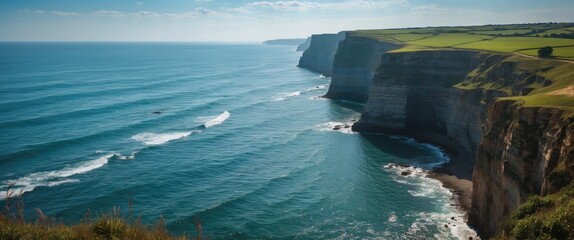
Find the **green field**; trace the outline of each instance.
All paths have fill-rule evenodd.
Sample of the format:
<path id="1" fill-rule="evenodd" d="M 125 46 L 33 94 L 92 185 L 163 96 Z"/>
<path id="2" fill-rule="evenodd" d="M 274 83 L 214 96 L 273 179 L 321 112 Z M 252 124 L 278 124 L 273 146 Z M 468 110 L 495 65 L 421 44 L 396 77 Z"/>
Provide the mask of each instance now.
<path id="1" fill-rule="evenodd" d="M 364 36 L 390 42 L 404 44 L 402 48 L 391 51 L 393 53 L 402 52 L 433 51 L 445 49 L 470 49 L 491 52 L 514 53 L 527 55 L 535 57 L 527 61 L 521 56 L 512 56 L 505 61 L 513 63 L 518 71 L 530 72 L 534 69 L 548 69 L 541 71 L 536 71 L 539 76 L 552 80 L 552 85 L 544 86 L 538 81 L 525 86 L 534 90 L 526 96 L 519 96 L 504 98 L 521 102 L 526 106 L 551 106 L 569 110 L 574 113 L 574 64 L 537 58 L 539 48 L 547 46 L 553 47 L 553 53 L 550 59 L 574 61 L 574 36 L 563 36 L 574 32 L 574 23 L 536 24 L 497 25 L 458 27 L 440 27 L 372 30 L 362 30 L 351 33 L 357 35 Z M 507 86 L 500 86 L 493 82 L 486 83 L 476 82 L 463 82 L 454 87 L 465 89 L 494 89 L 511 93 L 513 88 Z"/>
<path id="2" fill-rule="evenodd" d="M 572 47 L 564 47 L 554 48 L 553 54 L 556 58 L 574 60 L 574 46 L 570 46 Z M 537 55 L 537 49 L 533 49 L 529 50 L 523 50 L 518 51 L 516 52 L 520 53 L 533 56 Z"/>
<path id="3" fill-rule="evenodd" d="M 401 42 L 408 42 L 422 39 L 427 38 L 434 36 L 433 34 L 393 34 L 391 35 L 387 35 L 388 37 Z"/>
<path id="4" fill-rule="evenodd" d="M 493 38 L 492 36 L 478 35 L 472 35 L 464 33 L 443 33 L 432 37 L 416 41 L 412 41 L 408 43 L 411 44 L 423 46 L 436 47 L 452 47 L 463 44 L 487 40 Z"/>
<path id="5" fill-rule="evenodd" d="M 474 34 L 487 35 L 500 35 L 498 34 L 507 35 L 511 35 L 516 33 L 523 34 L 531 32 L 531 30 L 529 29 L 515 29 L 511 30 L 500 30 L 496 31 L 492 30 L 484 31 L 470 31 L 468 32 Z"/>
<path id="6" fill-rule="evenodd" d="M 547 38 L 527 37 L 498 37 L 491 40 L 464 44 L 456 46 L 458 48 L 483 50 L 499 52 L 513 52 L 518 50 L 527 49 L 531 49 L 536 48 L 536 50 L 542 47 L 547 46 L 557 47 L 558 46 L 566 46 L 570 45 L 574 46 L 574 39 Z M 533 55 L 534 56 L 538 55 L 536 51 Z"/>
<path id="7" fill-rule="evenodd" d="M 574 30 L 570 30 L 569 28 L 562 28 L 560 29 L 555 29 L 547 30 L 541 33 L 528 34 L 530 35 L 528 36 L 534 36 L 539 35 L 539 36 L 555 34 L 560 34 L 567 33 L 565 34 L 573 33 L 574 31 Z"/>
<path id="8" fill-rule="evenodd" d="M 393 51 L 413 51 L 425 49 L 447 48 L 470 49 L 499 52 L 517 52 L 536 57 L 538 49 L 545 46 L 550 46 L 554 48 L 553 58 L 568 60 L 574 60 L 574 35 L 569 38 L 566 36 L 558 36 L 554 35 L 550 37 L 551 34 L 565 34 L 574 33 L 574 23 L 543 23 L 539 24 L 490 25 L 480 26 L 454 27 L 437 27 L 394 29 L 360 30 L 356 31 L 352 34 L 373 38 L 378 40 L 404 44 L 403 49 Z"/>

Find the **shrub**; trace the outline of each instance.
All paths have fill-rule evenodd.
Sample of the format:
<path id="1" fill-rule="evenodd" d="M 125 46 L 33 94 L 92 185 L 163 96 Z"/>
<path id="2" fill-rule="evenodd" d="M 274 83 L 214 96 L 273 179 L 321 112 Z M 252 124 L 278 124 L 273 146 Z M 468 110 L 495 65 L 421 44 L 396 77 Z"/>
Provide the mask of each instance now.
<path id="1" fill-rule="evenodd" d="M 549 46 L 545 46 L 547 47 L 543 47 L 538 50 L 538 56 L 541 57 L 547 57 L 551 56 L 553 52 L 553 48 Z"/>

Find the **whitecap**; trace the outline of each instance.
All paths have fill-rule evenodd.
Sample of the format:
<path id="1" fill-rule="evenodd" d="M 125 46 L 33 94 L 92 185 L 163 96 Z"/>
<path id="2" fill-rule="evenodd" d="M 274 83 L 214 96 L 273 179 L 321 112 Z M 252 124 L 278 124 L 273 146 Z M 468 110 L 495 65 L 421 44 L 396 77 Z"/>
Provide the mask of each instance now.
<path id="1" fill-rule="evenodd" d="M 49 171 L 32 173 L 20 178 L 4 181 L 5 185 L 1 187 L 0 195 L 0 199 L 4 199 L 6 196 L 6 191 L 9 184 L 14 183 L 14 185 L 10 191 L 12 196 L 21 194 L 32 191 L 37 187 L 44 186 L 51 187 L 66 183 L 79 182 L 75 179 L 65 179 L 78 174 L 83 174 L 96 169 L 100 168 L 108 163 L 109 159 L 115 155 L 113 154 L 108 154 L 99 158 L 55 171 Z"/>
<path id="2" fill-rule="evenodd" d="M 419 236 L 424 233 L 429 232 L 430 228 L 439 230 L 433 234 L 433 239 L 448 239 L 454 236 L 458 239 L 469 239 L 470 236 L 474 239 L 480 239 L 476 232 L 466 224 L 466 215 L 461 211 L 447 211 L 442 213 L 430 212 L 421 212 L 417 214 L 410 215 L 416 218 L 408 230 L 407 235 L 415 236 Z"/>
<path id="3" fill-rule="evenodd" d="M 308 88 L 307 91 L 315 91 L 323 89 L 327 87 L 327 85 L 325 84 L 317 86 L 316 86 L 312 88 Z"/>
<path id="4" fill-rule="evenodd" d="M 397 220 L 397 216 L 393 213 L 392 212 L 388 219 L 389 222 L 396 222 Z"/>
<path id="5" fill-rule="evenodd" d="M 440 181 L 428 177 L 428 171 L 421 168 L 406 165 L 390 163 L 384 166 L 384 170 L 394 174 L 390 176 L 395 182 L 409 186 L 407 191 L 411 196 L 428 198 L 432 199 L 434 203 L 439 204 L 440 210 L 437 212 L 421 212 L 413 214 L 416 219 L 411 225 L 407 235 L 418 236 L 428 231 L 435 232 L 430 229 L 436 229 L 439 231 L 432 236 L 437 239 L 447 239 L 453 236 L 459 239 L 468 239 L 469 236 L 477 239 L 477 233 L 466 224 L 466 215 L 462 210 L 454 206 L 457 202 L 450 190 L 442 186 Z"/>
<path id="6" fill-rule="evenodd" d="M 117 159 L 124 160 L 131 160 L 135 159 L 135 157 L 138 152 L 139 151 L 135 151 L 133 152 L 129 155 L 122 155 L 118 153 L 114 154 L 114 155 Z"/>
<path id="7" fill-rule="evenodd" d="M 328 122 L 317 125 L 316 128 L 320 131 L 335 131 L 347 134 L 356 134 L 356 132 L 352 131 L 352 123 L 354 122 L 336 122 L 330 121 L 332 122 Z"/>
<path id="8" fill-rule="evenodd" d="M 228 111 L 224 111 L 224 112 L 215 118 L 204 123 L 204 126 L 207 128 L 217 125 L 221 124 L 222 123 L 230 117 L 230 113 Z"/>
<path id="9" fill-rule="evenodd" d="M 174 140 L 183 138 L 188 136 L 197 131 L 188 131 L 184 132 L 180 132 L 160 133 L 152 133 L 146 132 L 135 135 L 130 138 L 132 139 L 143 143 L 146 145 L 160 145 L 168 142 Z"/>
<path id="10" fill-rule="evenodd" d="M 301 95 L 301 91 L 295 91 L 297 92 L 281 93 L 280 93 L 276 95 L 272 98 L 275 101 L 283 101 L 290 97 L 292 97 Z"/>

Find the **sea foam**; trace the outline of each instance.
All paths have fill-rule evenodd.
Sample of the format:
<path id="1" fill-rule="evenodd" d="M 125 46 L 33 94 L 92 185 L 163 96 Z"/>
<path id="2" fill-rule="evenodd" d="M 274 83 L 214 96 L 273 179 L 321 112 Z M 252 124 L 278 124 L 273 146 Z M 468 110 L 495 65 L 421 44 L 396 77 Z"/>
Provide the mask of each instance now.
<path id="1" fill-rule="evenodd" d="M 356 133 L 352 131 L 351 126 L 352 126 L 352 122 L 327 122 L 317 125 L 316 128 L 320 131 L 335 131 L 347 134 L 356 134 Z"/>
<path id="2" fill-rule="evenodd" d="M 37 187 L 46 186 L 48 187 L 55 186 L 65 183 L 78 182 L 78 179 L 65 179 L 78 174 L 83 174 L 96 169 L 100 168 L 108 163 L 109 159 L 115 155 L 113 154 L 108 154 L 99 158 L 72 166 L 64 168 L 60 170 L 32 173 L 20 178 L 5 181 L 6 186 L 2 186 L 0 194 L 0 199 L 6 198 L 6 190 L 9 184 L 14 183 L 13 188 L 9 191 L 13 194 L 12 196 L 21 194 L 32 191 Z"/>
<path id="3" fill-rule="evenodd" d="M 301 91 L 295 91 L 297 92 L 281 93 L 280 93 L 274 96 L 273 99 L 275 101 L 283 101 L 290 97 L 298 96 L 301 95 Z"/>
<path id="4" fill-rule="evenodd" d="M 412 224 L 406 234 L 408 236 L 421 236 L 424 232 L 429 232 L 431 228 L 439 230 L 433 234 L 433 238 L 438 239 L 445 239 L 452 235 L 460 239 L 468 239 L 468 237 L 478 238 L 475 231 L 466 224 L 466 214 L 460 209 L 451 207 L 457 203 L 453 197 L 453 193 L 448 189 L 442 186 L 441 182 L 435 179 L 428 177 L 428 171 L 417 167 L 390 163 L 384 166 L 384 170 L 392 173 L 391 177 L 395 182 L 405 185 L 409 194 L 414 197 L 427 198 L 430 200 L 434 199 L 439 205 L 440 210 L 436 212 L 428 211 L 408 214 L 417 219 Z M 448 228 L 442 227 L 446 225 Z"/>
<path id="5" fill-rule="evenodd" d="M 188 131 L 184 132 L 180 132 L 160 133 L 152 133 L 146 132 L 135 135 L 130 138 L 132 139 L 143 143 L 146 145 L 159 145 L 164 144 L 170 141 L 183 138 L 188 136 L 195 132 L 199 132 L 197 131 Z"/>
<path id="6" fill-rule="evenodd" d="M 204 123 L 204 126 L 207 128 L 217 125 L 218 125 L 222 123 L 230 117 L 230 113 L 227 111 L 224 112 L 215 118 Z"/>

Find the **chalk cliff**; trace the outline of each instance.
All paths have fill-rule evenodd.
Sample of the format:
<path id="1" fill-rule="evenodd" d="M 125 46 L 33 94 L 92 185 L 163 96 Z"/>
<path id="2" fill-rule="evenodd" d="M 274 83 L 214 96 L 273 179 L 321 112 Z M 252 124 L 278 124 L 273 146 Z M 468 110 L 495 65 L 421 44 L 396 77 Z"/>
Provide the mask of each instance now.
<path id="1" fill-rule="evenodd" d="M 313 35 L 309 46 L 303 53 L 298 65 L 299 67 L 304 68 L 318 72 L 326 76 L 332 76 L 333 68 L 333 63 L 334 57 L 338 47 L 340 41 L 345 38 L 345 31 L 337 34 L 325 34 Z"/>
<path id="2" fill-rule="evenodd" d="M 478 227 L 483 236 L 489 237 L 499 229 L 502 220 L 506 217 L 531 195 L 544 195 L 553 193 L 572 182 L 574 174 L 574 119 L 570 113 L 556 108 L 542 107 L 522 107 L 521 103 L 509 100 L 495 102 L 490 108 L 483 127 L 483 138 L 478 148 L 473 180 L 473 200 L 468 223 Z"/>
<path id="3" fill-rule="evenodd" d="M 306 40 L 297 47 L 296 51 L 304 51 L 308 49 L 310 45 L 311 41 L 311 37 L 308 37 Z"/>
<path id="4" fill-rule="evenodd" d="M 442 51 L 427 51 L 388 53 L 383 56 L 377 73 L 373 79 L 369 97 L 359 122 L 352 126 L 355 131 L 381 132 L 405 134 L 449 148 L 470 153 L 475 153 L 481 138 L 480 124 L 485 114 L 487 106 L 497 97 L 508 95 L 504 92 L 479 88 L 467 90 L 453 86 L 464 82 L 481 81 L 470 75 L 483 65 L 486 60 L 491 58 L 504 59 L 504 56 L 494 56 L 473 51 L 449 50 Z M 469 164 L 473 163 L 470 158 Z"/>
<path id="5" fill-rule="evenodd" d="M 536 87 L 549 86 L 554 82 L 550 70 L 568 63 L 519 57 L 513 55 L 464 50 L 432 50 L 434 51 L 392 52 L 384 54 L 380 65 L 372 81 L 369 95 L 360 120 L 352 126 L 355 131 L 382 132 L 403 134 L 440 145 L 452 151 L 462 151 L 477 157 L 467 159 L 468 164 L 475 164 L 473 179 L 472 205 L 469 215 L 469 223 L 478 228 L 482 236 L 488 237 L 496 232 L 506 217 L 532 194 L 543 195 L 554 192 L 572 181 L 574 174 L 574 119 L 568 111 L 550 107 L 532 107 L 524 106 L 514 100 L 496 100 L 501 97 L 529 95 Z"/>
<path id="6" fill-rule="evenodd" d="M 368 98 L 371 82 L 381 62 L 381 58 L 385 52 L 396 49 L 403 45 L 392 43 L 379 41 L 375 39 L 361 36 L 355 36 L 351 34 L 347 34 L 347 36 L 339 45 L 334 58 L 332 80 L 327 93 L 324 97 L 335 99 L 344 99 L 359 102 L 365 102 Z"/>

